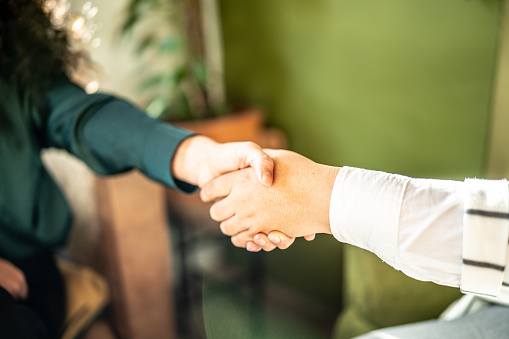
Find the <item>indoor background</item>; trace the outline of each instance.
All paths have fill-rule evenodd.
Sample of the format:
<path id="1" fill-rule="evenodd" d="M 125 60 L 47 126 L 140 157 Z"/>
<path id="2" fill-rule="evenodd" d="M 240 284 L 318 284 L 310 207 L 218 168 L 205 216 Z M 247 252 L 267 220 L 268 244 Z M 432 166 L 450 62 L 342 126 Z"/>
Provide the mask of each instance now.
<path id="1" fill-rule="evenodd" d="M 503 0 L 435 0 L 419 1 L 397 0 L 219 0 L 218 4 L 222 31 L 226 96 L 232 112 L 252 107 L 259 107 L 265 112 L 268 125 L 284 132 L 288 141 L 288 148 L 321 163 L 337 166 L 347 165 L 398 173 L 415 177 L 458 179 L 487 176 L 489 165 L 499 168 L 498 175 L 507 173 L 497 165 L 499 157 L 489 158 L 492 143 L 495 91 L 501 63 L 498 57 L 501 48 Z M 303 301 L 304 307 L 320 315 L 322 322 L 307 314 L 288 310 L 279 313 L 293 315 L 301 327 L 308 318 L 310 330 L 301 334 L 347 337 L 373 328 L 434 317 L 452 300 L 458 296 L 457 291 L 427 283 L 416 282 L 391 269 L 374 256 L 341 244 L 329 236 L 319 236 L 312 243 L 299 239 L 287 250 L 255 254 L 262 258 L 265 269 L 264 279 Z M 101 45 L 92 51 L 93 58 L 103 67 L 102 88 L 127 97 L 141 105 L 145 104 L 136 89 L 135 79 L 140 73 L 139 58 L 125 40 L 115 38 L 126 1 L 96 2 L 99 10 L 95 21 L 100 24 Z M 228 253 L 245 261 L 245 252 L 230 245 Z M 76 7 L 85 2 L 73 1 Z"/>

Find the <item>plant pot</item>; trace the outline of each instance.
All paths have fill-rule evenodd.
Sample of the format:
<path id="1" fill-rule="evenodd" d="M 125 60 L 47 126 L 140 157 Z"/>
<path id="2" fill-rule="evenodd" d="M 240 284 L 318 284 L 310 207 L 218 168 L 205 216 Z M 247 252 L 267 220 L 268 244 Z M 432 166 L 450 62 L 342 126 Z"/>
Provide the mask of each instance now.
<path id="1" fill-rule="evenodd" d="M 211 119 L 196 121 L 176 122 L 175 125 L 198 133 L 209 137 L 221 143 L 229 142 L 252 141 L 265 148 L 282 148 L 286 147 L 286 139 L 283 133 L 276 129 L 264 127 L 265 121 L 265 115 L 260 109 L 250 109 L 241 112 Z"/>

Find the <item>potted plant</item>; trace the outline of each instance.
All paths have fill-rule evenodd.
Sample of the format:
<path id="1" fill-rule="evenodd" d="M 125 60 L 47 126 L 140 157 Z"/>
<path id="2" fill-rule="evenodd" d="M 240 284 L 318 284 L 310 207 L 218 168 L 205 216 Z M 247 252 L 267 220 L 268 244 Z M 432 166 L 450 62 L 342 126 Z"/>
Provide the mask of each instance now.
<path id="1" fill-rule="evenodd" d="M 286 144 L 280 132 L 263 128 L 265 119 L 263 112 L 259 109 L 253 109 L 232 113 L 226 101 L 223 74 L 223 53 L 218 4 L 216 0 L 128 0 L 126 11 L 120 32 L 121 37 L 129 37 L 135 39 L 138 53 L 142 55 L 147 54 L 163 60 L 164 68 L 139 79 L 139 88 L 147 97 L 146 109 L 149 114 L 211 137 L 222 142 L 250 140 L 268 147 L 282 147 Z"/>
<path id="2" fill-rule="evenodd" d="M 152 58 L 166 59 L 166 65 L 155 74 L 149 74 L 140 80 L 140 91 L 149 92 L 151 96 L 147 104 L 147 112 L 153 116 L 171 120 L 194 120 L 208 118 L 222 114 L 225 110 L 224 87 L 222 77 L 222 62 L 219 23 L 215 1 L 189 0 L 128 0 L 126 12 L 120 31 L 121 37 L 129 36 L 135 40 L 139 55 L 150 54 Z M 211 8 L 204 8 L 204 4 Z"/>

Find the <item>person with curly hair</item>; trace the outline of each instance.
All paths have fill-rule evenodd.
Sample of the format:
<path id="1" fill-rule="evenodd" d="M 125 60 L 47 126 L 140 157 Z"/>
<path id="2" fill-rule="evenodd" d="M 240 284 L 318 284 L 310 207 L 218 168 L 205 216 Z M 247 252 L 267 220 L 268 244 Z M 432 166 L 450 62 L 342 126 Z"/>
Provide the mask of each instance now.
<path id="1" fill-rule="evenodd" d="M 58 338 L 65 311 L 65 299 L 62 279 L 55 263 L 54 250 L 65 243 L 71 226 L 72 215 L 63 195 L 44 167 L 40 155 L 42 149 L 50 147 L 62 148 L 77 156 L 96 172 L 105 175 L 119 173 L 135 168 L 154 180 L 178 190 L 191 192 L 223 173 L 250 166 L 256 169 L 260 179 L 266 186 L 272 183 L 272 160 L 254 143 L 239 143 L 219 144 L 212 140 L 149 117 L 128 102 L 104 93 L 88 94 L 69 79 L 83 55 L 71 50 L 66 31 L 52 25 L 44 0 L 0 0 L 0 338 Z"/>

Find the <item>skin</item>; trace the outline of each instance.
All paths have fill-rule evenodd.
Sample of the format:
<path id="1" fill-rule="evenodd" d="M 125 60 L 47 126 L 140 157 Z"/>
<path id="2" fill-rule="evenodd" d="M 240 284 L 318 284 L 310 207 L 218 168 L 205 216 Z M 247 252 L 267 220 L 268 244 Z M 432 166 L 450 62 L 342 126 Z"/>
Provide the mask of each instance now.
<path id="1" fill-rule="evenodd" d="M 200 193 L 201 198 L 205 203 L 215 201 L 210 210 L 211 218 L 220 222 L 221 231 L 225 234 L 232 237 L 232 243 L 238 247 L 245 247 L 262 233 L 271 235 L 271 231 L 279 231 L 291 237 L 305 236 L 317 233 L 324 233 L 331 234 L 329 219 L 329 211 L 330 199 L 335 179 L 340 168 L 322 165 L 291 151 L 277 150 L 266 150 L 267 154 L 274 160 L 274 178 L 272 187 L 263 186 L 256 179 L 256 172 L 250 168 L 228 173 L 215 179 L 206 185 Z"/>
<path id="2" fill-rule="evenodd" d="M 25 276 L 21 270 L 8 261 L 0 258 L 0 285 L 12 295 L 16 299 L 26 299 L 28 295 L 28 288 Z"/>
<path id="3" fill-rule="evenodd" d="M 186 139 L 181 143 L 176 152 L 173 160 L 171 170 L 174 176 L 183 181 L 202 187 L 210 181 L 222 174 L 251 166 L 254 170 L 257 178 L 262 185 L 269 187 L 272 183 L 273 161 L 259 146 L 251 142 L 226 143 L 222 144 L 204 136 L 195 136 Z"/>

